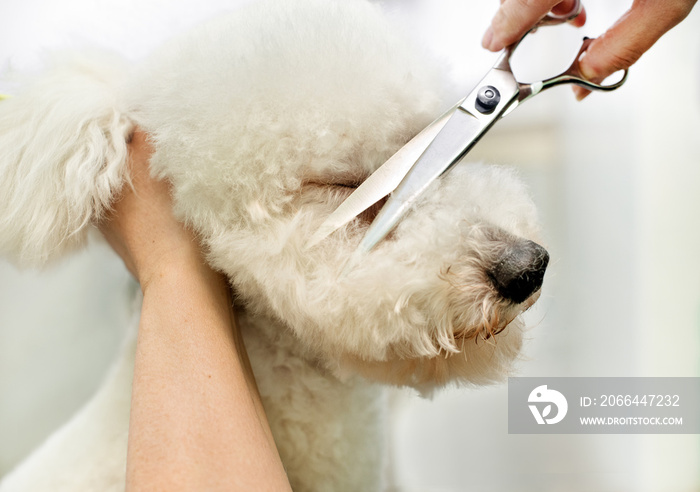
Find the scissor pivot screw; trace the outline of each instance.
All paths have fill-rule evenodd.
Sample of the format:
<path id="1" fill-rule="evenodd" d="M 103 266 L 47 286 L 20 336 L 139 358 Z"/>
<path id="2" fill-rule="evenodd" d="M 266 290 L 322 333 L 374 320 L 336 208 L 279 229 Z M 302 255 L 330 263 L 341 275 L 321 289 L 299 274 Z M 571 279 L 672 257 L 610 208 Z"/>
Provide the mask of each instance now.
<path id="1" fill-rule="evenodd" d="M 478 111 L 484 114 L 490 114 L 498 106 L 501 97 L 499 92 L 494 86 L 484 86 L 479 91 L 477 95 L 475 106 Z"/>

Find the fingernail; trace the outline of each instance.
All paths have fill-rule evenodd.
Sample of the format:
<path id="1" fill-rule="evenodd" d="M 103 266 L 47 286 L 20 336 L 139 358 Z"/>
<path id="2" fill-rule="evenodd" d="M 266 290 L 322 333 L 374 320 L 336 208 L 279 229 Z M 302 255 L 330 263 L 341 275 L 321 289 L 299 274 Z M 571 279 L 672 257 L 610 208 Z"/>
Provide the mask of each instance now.
<path id="1" fill-rule="evenodd" d="M 493 31 L 491 27 L 489 27 L 485 33 L 482 39 L 482 47 L 488 50 L 490 50 L 491 45 L 493 38 Z"/>

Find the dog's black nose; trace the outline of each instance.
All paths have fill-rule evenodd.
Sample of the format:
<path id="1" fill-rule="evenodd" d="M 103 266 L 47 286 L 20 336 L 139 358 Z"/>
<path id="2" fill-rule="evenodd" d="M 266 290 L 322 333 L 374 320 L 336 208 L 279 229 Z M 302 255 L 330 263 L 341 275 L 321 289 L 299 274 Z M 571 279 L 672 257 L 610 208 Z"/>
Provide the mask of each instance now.
<path id="1" fill-rule="evenodd" d="M 522 303 L 541 287 L 546 269 L 549 261 L 549 254 L 543 247 L 532 241 L 526 240 L 518 240 L 510 246 L 498 262 L 489 273 L 490 278 L 499 294 L 506 299 L 516 303 Z"/>

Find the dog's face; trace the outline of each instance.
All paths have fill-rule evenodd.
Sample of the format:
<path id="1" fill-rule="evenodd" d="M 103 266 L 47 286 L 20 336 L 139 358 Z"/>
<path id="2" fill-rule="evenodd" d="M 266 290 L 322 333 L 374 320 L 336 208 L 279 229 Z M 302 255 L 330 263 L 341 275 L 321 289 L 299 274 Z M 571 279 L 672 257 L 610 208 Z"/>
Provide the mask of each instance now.
<path id="1" fill-rule="evenodd" d="M 521 346 L 521 327 L 514 319 L 537 300 L 547 262 L 547 252 L 528 238 L 536 237 L 535 211 L 521 183 L 507 169 L 475 164 L 464 164 L 442 180 L 388 238 L 345 275 L 340 275 L 374 215 L 372 210 L 310 250 L 305 247 L 314 230 L 353 189 L 344 179 L 349 173 L 330 170 L 323 181 L 299 179 L 299 186 L 287 190 L 276 204 L 281 213 L 265 215 L 257 202 L 251 209 L 247 228 L 230 228 L 208 242 L 213 263 L 227 273 L 249 309 L 280 319 L 293 330 L 315 357 L 340 370 L 351 369 L 374 378 L 402 384 L 425 385 L 457 378 L 479 383 L 502 376 Z"/>
<path id="2" fill-rule="evenodd" d="M 343 140 L 343 135 L 314 132 L 301 152 L 277 144 L 284 137 L 266 132 L 261 137 L 272 142 L 265 158 L 270 162 L 286 163 L 269 172 L 254 173 L 244 184 L 240 175 L 180 185 L 176 194 L 181 211 L 204 238 L 212 264 L 226 273 L 247 309 L 259 315 L 275 318 L 292 330 L 314 359 L 339 372 L 351 371 L 388 382 L 424 386 L 456 379 L 483 383 L 503 376 L 520 348 L 522 333 L 516 318 L 536 300 L 547 262 L 547 253 L 531 240 L 537 237 L 536 211 L 523 185 L 510 169 L 464 162 L 438 182 L 392 234 L 343 277 L 341 273 L 376 212 L 377 206 L 311 249 L 306 244 L 319 225 L 391 151 L 375 151 L 379 144 L 367 139 L 330 150 L 322 146 L 323 139 Z M 242 158 L 258 159 L 252 145 L 250 155 Z M 320 121 L 319 125 L 333 127 L 332 123 Z M 389 139 L 393 148 L 400 144 L 394 139 Z"/>
<path id="3" fill-rule="evenodd" d="M 537 243 L 536 211 L 521 182 L 507 168 L 463 163 L 433 185 L 393 233 L 344 276 L 340 275 L 379 206 L 370 210 L 311 249 L 307 241 L 327 216 L 372 172 L 437 114 L 436 80 L 410 49 L 378 28 L 377 13 L 372 5 L 356 4 L 347 13 L 341 5 L 311 2 L 312 8 L 325 10 L 315 24 L 305 19 L 308 38 L 300 39 L 296 31 L 285 32 L 270 16 L 290 14 L 269 11 L 241 45 L 223 52 L 215 46 L 217 63 L 230 67 L 222 80 L 212 80 L 200 41 L 194 59 L 179 51 L 161 63 L 182 69 L 143 77 L 152 82 L 135 105 L 137 121 L 153 134 L 157 147 L 152 165 L 173 182 L 176 210 L 201 236 L 213 265 L 227 274 L 240 299 L 252 314 L 277 319 L 298 337 L 310 357 L 338 373 L 350 371 L 397 384 L 430 385 L 455 379 L 481 383 L 503 377 L 520 348 L 522 335 L 516 318 L 536 300 L 547 263 L 547 254 Z M 335 37 L 349 26 L 365 32 L 354 33 L 351 44 Z M 228 36 L 246 29 L 241 26 L 221 26 Z M 186 86 L 197 89 L 183 94 Z"/>

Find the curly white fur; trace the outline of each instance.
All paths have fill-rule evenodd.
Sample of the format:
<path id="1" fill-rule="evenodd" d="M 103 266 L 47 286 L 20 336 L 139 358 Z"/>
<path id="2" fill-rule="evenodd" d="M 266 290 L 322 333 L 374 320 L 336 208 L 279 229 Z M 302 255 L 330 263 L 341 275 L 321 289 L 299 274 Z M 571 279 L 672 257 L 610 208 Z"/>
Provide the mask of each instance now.
<path id="1" fill-rule="evenodd" d="M 287 2 L 270 0 L 205 25 L 167 45 L 130 74 L 118 63 L 91 62 L 58 66 L 24 95 L 0 104 L 0 193 L 0 244 L 3 252 L 25 263 L 40 263 L 80 242 L 85 227 L 103 213 L 124 182 L 125 143 L 133 121 L 147 131 L 156 146 L 151 169 L 172 182 L 176 214 L 198 233 L 212 265 L 229 275 L 251 357 L 276 440 L 295 490 L 379 490 L 381 447 L 375 444 L 382 420 L 378 390 L 357 377 L 429 390 L 452 381 L 475 385 L 499 380 L 508 374 L 523 341 L 517 316 L 534 302 L 536 295 L 519 305 L 500 297 L 487 273 L 512 241 L 537 238 L 536 211 L 521 182 L 506 168 L 474 164 L 459 166 L 436 184 L 394 233 L 345 277 L 339 275 L 369 223 L 361 217 L 309 251 L 304 245 L 324 219 L 359 183 L 439 112 L 439 79 L 430 62 L 387 24 L 376 7 L 360 0 Z M 95 489 L 93 477 L 79 479 L 59 490 L 118 490 L 120 483 L 102 480 Z M 21 486 L 0 486 L 0 490 L 43 490 L 26 482 Z M 113 391 L 129 394 L 129 381 L 123 378 Z M 76 458 L 63 468 L 95 466 Z"/>
<path id="2" fill-rule="evenodd" d="M 3 101 L 0 111 L 0 252 L 23 265 L 38 266 L 84 243 L 87 227 L 105 211 L 123 183 L 125 175 L 126 139 L 132 130 L 132 123 L 117 108 L 118 88 L 125 76 L 125 67 L 120 59 L 102 53 L 100 57 L 70 54 L 57 58 L 48 72 L 33 80 L 26 80 L 22 91 L 15 97 Z"/>

